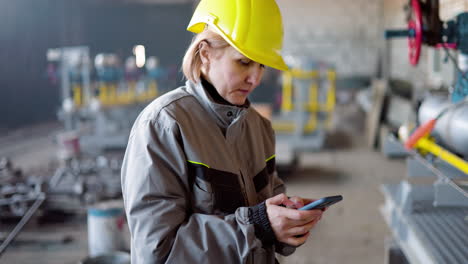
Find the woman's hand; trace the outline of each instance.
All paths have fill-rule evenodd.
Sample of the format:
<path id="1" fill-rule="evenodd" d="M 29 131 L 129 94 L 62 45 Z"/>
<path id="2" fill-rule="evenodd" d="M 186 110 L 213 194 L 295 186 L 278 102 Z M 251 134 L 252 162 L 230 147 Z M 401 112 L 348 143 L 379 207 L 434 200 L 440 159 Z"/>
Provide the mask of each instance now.
<path id="1" fill-rule="evenodd" d="M 309 235 L 309 231 L 314 227 L 321 218 L 323 211 L 321 210 L 314 210 L 300 211 L 294 208 L 299 208 L 313 200 L 307 199 L 303 199 L 299 197 L 293 197 L 290 199 L 284 194 L 280 194 L 266 200 L 266 208 L 269 220 L 272 228 L 278 241 L 285 243 L 292 246 L 298 246 L 305 243 Z"/>

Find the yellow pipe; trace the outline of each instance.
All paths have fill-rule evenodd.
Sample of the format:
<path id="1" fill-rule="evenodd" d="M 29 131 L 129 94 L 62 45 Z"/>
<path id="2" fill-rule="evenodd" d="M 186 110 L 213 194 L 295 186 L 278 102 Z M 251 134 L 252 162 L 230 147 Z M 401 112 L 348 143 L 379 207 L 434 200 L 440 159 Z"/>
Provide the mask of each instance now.
<path id="1" fill-rule="evenodd" d="M 101 103 L 101 104 L 106 105 L 108 104 L 108 88 L 106 84 L 104 83 L 102 83 L 99 90 L 99 99 Z"/>
<path id="2" fill-rule="evenodd" d="M 123 103 L 124 100 L 125 102 L 125 96 L 124 92 L 120 91 L 117 88 L 116 90 L 114 102 L 114 105 L 119 105 Z"/>
<path id="3" fill-rule="evenodd" d="M 332 71 L 327 72 L 329 87 L 328 91 L 326 107 L 327 111 L 333 111 L 333 110 L 335 106 L 336 98 L 336 93 L 335 95 L 336 89 L 335 85 L 336 79 L 336 72 Z"/>
<path id="4" fill-rule="evenodd" d="M 111 84 L 110 87 L 110 97 L 109 104 L 112 105 L 116 104 L 117 102 L 117 89 L 116 84 Z"/>
<path id="5" fill-rule="evenodd" d="M 319 76 L 319 72 L 315 70 L 311 71 L 306 71 L 298 69 L 293 69 L 290 71 L 291 75 L 295 78 L 302 79 L 315 79 Z"/>
<path id="6" fill-rule="evenodd" d="M 332 70 L 331 70 L 327 72 L 327 74 L 329 86 L 326 105 L 327 117 L 325 121 L 325 125 L 327 129 L 331 129 L 331 123 L 332 113 L 334 110 L 336 102 L 336 72 Z"/>
<path id="7" fill-rule="evenodd" d="M 304 128 L 304 131 L 308 133 L 311 132 L 312 132 L 316 129 L 317 123 L 316 113 L 310 113 L 310 117 L 308 122 Z"/>
<path id="8" fill-rule="evenodd" d="M 77 84 L 73 86 L 73 97 L 74 105 L 78 107 L 80 107 L 82 104 L 82 99 L 81 86 Z"/>
<path id="9" fill-rule="evenodd" d="M 282 122 L 274 121 L 276 122 L 272 122 L 272 127 L 275 131 L 288 132 L 292 132 L 294 131 L 296 126 L 295 125 L 293 122 Z"/>
<path id="10" fill-rule="evenodd" d="M 282 98 L 281 111 L 286 112 L 290 111 L 293 109 L 292 100 L 292 76 L 291 72 L 288 71 L 283 73 L 283 81 Z"/>
<path id="11" fill-rule="evenodd" d="M 427 137 L 423 137 L 417 141 L 416 146 L 418 148 L 427 151 L 431 153 L 450 164 L 466 174 L 468 174 L 468 162 L 462 159 L 441 147 L 432 141 Z"/>
<path id="12" fill-rule="evenodd" d="M 155 81 L 151 81 L 148 88 L 148 101 L 152 100 L 158 96 L 158 89 L 157 82 Z"/>
<path id="13" fill-rule="evenodd" d="M 272 126 L 275 131 L 284 132 L 294 132 L 296 129 L 296 125 L 294 122 L 288 121 L 274 121 L 273 123 L 272 121 Z M 314 116 L 313 116 L 304 127 L 304 132 L 311 132 L 315 130 L 316 126 L 316 120 Z"/>
<path id="14" fill-rule="evenodd" d="M 135 83 L 132 81 L 128 81 L 127 85 L 128 87 L 127 91 L 126 92 L 126 104 L 130 104 L 135 102 L 136 100 L 136 95 L 135 90 L 136 92 Z"/>
<path id="15" fill-rule="evenodd" d="M 308 106 L 306 109 L 311 112 L 317 112 L 318 108 L 318 86 L 316 81 L 314 80 L 313 80 L 309 88 L 309 99 Z"/>
<path id="16" fill-rule="evenodd" d="M 120 91 L 118 94 L 118 95 L 117 99 L 118 103 L 123 105 L 128 104 L 128 91 Z"/>
<path id="17" fill-rule="evenodd" d="M 129 104 L 134 103 L 136 99 L 135 89 L 136 88 L 129 85 L 128 89 L 126 93 L 127 95 L 126 100 L 127 104 Z"/>
<path id="18" fill-rule="evenodd" d="M 308 107 L 306 107 L 309 113 L 310 117 L 307 123 L 304 128 L 304 131 L 308 133 L 313 131 L 316 129 L 317 123 L 317 117 L 316 117 L 318 109 L 318 85 L 316 80 L 312 80 L 312 82 L 309 88 L 309 98 Z"/>

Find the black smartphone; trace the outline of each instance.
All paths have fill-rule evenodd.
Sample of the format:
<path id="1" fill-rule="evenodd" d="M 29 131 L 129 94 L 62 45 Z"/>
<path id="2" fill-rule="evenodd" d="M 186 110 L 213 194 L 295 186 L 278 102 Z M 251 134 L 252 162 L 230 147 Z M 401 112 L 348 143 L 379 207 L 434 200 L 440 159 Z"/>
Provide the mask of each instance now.
<path id="1" fill-rule="evenodd" d="M 329 206 L 338 202 L 342 200 L 344 198 L 340 195 L 338 195 L 334 196 L 324 197 L 308 204 L 298 209 L 299 210 L 306 210 L 321 209 Z"/>

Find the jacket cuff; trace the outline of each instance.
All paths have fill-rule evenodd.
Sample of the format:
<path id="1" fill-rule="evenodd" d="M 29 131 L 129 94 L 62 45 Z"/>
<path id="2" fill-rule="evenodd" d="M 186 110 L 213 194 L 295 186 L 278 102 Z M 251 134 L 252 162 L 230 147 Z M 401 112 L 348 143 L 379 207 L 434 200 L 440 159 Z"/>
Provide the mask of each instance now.
<path id="1" fill-rule="evenodd" d="M 256 205 L 249 208 L 249 215 L 250 221 L 254 224 L 255 230 L 255 234 L 258 239 L 262 241 L 263 245 L 271 245 L 276 242 L 276 238 L 274 233 L 271 227 L 266 210 L 265 202 Z"/>
<path id="2" fill-rule="evenodd" d="M 275 252 L 279 254 L 284 256 L 288 256 L 294 253 L 296 249 L 296 247 L 288 245 L 284 243 L 277 241 L 275 244 Z"/>

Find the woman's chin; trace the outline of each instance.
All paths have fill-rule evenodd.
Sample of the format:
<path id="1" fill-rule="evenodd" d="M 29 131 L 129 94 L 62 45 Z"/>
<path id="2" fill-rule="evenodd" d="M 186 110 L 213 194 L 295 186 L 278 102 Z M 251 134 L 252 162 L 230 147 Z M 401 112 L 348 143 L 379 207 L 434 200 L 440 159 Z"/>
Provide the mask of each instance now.
<path id="1" fill-rule="evenodd" d="M 227 101 L 234 105 L 241 106 L 245 104 L 246 100 L 246 98 L 238 98 L 230 100 Z"/>

